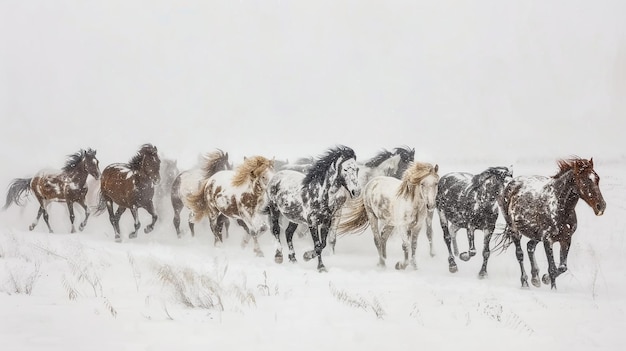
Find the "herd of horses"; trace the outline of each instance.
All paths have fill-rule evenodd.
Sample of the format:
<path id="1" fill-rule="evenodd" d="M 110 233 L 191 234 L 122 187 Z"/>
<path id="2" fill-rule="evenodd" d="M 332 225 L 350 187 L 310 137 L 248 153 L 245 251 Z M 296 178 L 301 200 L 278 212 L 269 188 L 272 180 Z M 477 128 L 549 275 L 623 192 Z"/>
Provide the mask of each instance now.
<path id="1" fill-rule="evenodd" d="M 258 156 L 246 157 L 240 165 L 233 167 L 226 153 L 220 150 L 204 154 L 195 168 L 180 172 L 172 160 L 162 160 L 155 145 L 144 144 L 128 163 L 113 163 L 100 172 L 95 150 L 89 149 L 72 154 L 60 171 L 41 171 L 31 178 L 14 179 L 9 185 L 4 210 L 12 204 L 23 205 L 25 196 L 31 193 L 38 199 L 39 207 L 36 218 L 28 229 L 33 230 L 42 216 L 51 233 L 47 209 L 51 202 L 65 202 L 70 212 L 71 232 L 75 232 L 73 203 L 77 203 L 85 210 L 85 218 L 78 227 L 82 232 L 91 213 L 85 201 L 88 190 L 87 181 L 89 174 L 101 183 L 96 215 L 107 210 L 118 242 L 122 241 L 119 223 L 121 215 L 129 208 L 134 220 L 134 229 L 127 237 L 135 238 L 140 227 L 137 210 L 143 207 L 152 217 L 152 222 L 144 229 L 145 233 L 152 231 L 158 217 L 154 199 L 169 196 L 174 212 L 173 222 L 177 235 L 181 237 L 180 214 L 185 207 L 189 211 L 188 224 L 193 236 L 195 224 L 207 216 L 217 246 L 228 236 L 231 219 L 245 230 L 243 246 L 253 239 L 255 254 L 262 256 L 257 237 L 269 229 L 275 237 L 275 262 L 283 263 L 283 250 L 280 235 L 284 228 L 291 263 L 297 261 L 292 239 L 299 226 L 309 229 L 314 249 L 303 253 L 303 260 L 318 259 L 318 271 L 326 271 L 321 254 L 328 243 L 334 251 L 337 235 L 363 232 L 370 226 L 379 257 L 378 266 L 386 266 L 386 242 L 393 233 L 401 234 L 404 259 L 396 262 L 395 269 L 417 268 L 415 253 L 418 234 L 425 226 L 432 256 L 432 217 L 437 210 L 448 251 L 449 272 L 458 271 L 455 256 L 466 262 L 476 255 L 474 236 L 476 229 L 484 232 L 483 263 L 478 277 L 486 277 L 491 243 L 499 213 L 503 214 L 506 226 L 494 249 L 504 249 L 514 242 L 516 257 L 520 266 L 522 287 L 528 287 L 528 278 L 524 269 L 521 237 L 528 237 L 527 251 L 531 264 L 531 284 L 541 286 L 534 250 L 540 241 L 543 245 L 548 259 L 548 272 L 540 280 L 556 289 L 555 279 L 567 269 L 567 256 L 577 224 L 575 208 L 580 198 L 600 217 L 607 206 L 599 188 L 599 177 L 594 168 L 593 160 L 576 157 L 558 160 L 558 172 L 553 176 L 514 176 L 508 167 L 491 167 L 478 174 L 456 172 L 439 176 L 437 165 L 414 160 L 415 150 L 405 147 L 382 151 L 366 162 L 358 162 L 354 149 L 341 145 L 333 147 L 316 158 L 306 158 L 290 163 Z M 466 229 L 469 247 L 468 251 L 459 253 L 456 236 L 460 229 Z M 560 264 L 556 266 L 552 249 L 554 241 L 560 244 Z"/>

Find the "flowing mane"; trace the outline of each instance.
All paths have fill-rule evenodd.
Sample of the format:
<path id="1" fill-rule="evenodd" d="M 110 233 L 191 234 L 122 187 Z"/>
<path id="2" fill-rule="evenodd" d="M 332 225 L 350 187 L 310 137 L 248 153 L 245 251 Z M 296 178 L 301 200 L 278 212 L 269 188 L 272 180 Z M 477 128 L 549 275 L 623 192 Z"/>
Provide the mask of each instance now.
<path id="1" fill-rule="evenodd" d="M 202 170 L 204 173 L 204 177 L 207 179 L 217 172 L 223 169 L 228 169 L 228 154 L 218 148 L 216 151 L 210 153 L 206 153 L 201 156 Z"/>
<path id="2" fill-rule="evenodd" d="M 501 178 L 503 178 L 510 174 L 510 170 L 505 167 L 490 167 L 484 171 L 476 176 L 472 177 L 470 188 L 468 189 L 473 190 L 479 188 L 489 177 L 494 176 Z"/>
<path id="3" fill-rule="evenodd" d="M 315 161 L 311 168 L 305 176 L 302 184 L 305 186 L 311 185 L 316 183 L 320 185 L 324 182 L 327 173 L 331 166 L 340 158 L 347 160 L 351 158 L 356 159 L 355 151 L 346 146 L 340 145 L 327 151 L 327 153 Z"/>
<path id="4" fill-rule="evenodd" d="M 91 155 L 95 156 L 95 151 L 90 148 L 86 151 L 83 149 L 81 149 L 77 152 L 68 156 L 68 158 L 65 164 L 62 169 L 64 172 L 68 172 L 76 168 L 77 165 L 83 160 L 86 155 Z"/>
<path id="5" fill-rule="evenodd" d="M 412 199 L 414 198 L 416 186 L 427 176 L 432 173 L 436 173 L 435 168 L 432 164 L 428 163 L 417 162 L 413 162 L 409 168 L 405 171 L 402 179 L 401 184 L 397 192 L 398 196 Z"/>
<path id="6" fill-rule="evenodd" d="M 557 160 L 557 162 L 559 169 L 558 173 L 551 178 L 558 178 L 570 170 L 577 169 L 581 169 L 585 170 L 589 169 L 593 170 L 593 164 L 592 160 L 588 160 L 581 158 L 577 156 L 573 156 L 568 159 L 561 159 Z"/>
<path id="7" fill-rule="evenodd" d="M 380 152 L 370 159 L 365 163 L 365 166 L 372 168 L 374 168 L 380 165 L 385 161 L 395 155 L 391 152 L 383 148 Z"/>
<path id="8" fill-rule="evenodd" d="M 414 148 L 410 148 L 407 146 L 401 146 L 403 147 L 398 147 L 393 149 L 393 154 L 395 155 L 399 155 L 401 159 L 401 161 L 405 163 L 409 163 L 414 161 L 415 150 Z"/>
<path id="9" fill-rule="evenodd" d="M 273 168 L 273 161 L 261 156 L 253 156 L 245 159 L 243 164 L 238 167 L 232 180 L 232 185 L 236 187 L 244 185 L 246 182 L 250 182 L 259 176 L 269 168 Z"/>
<path id="10" fill-rule="evenodd" d="M 145 155 L 155 155 L 157 152 L 156 147 L 155 147 L 151 144 L 144 144 L 140 149 L 131 159 L 128 163 L 128 167 L 133 171 L 137 171 L 141 169 L 141 164 L 142 160 Z"/>

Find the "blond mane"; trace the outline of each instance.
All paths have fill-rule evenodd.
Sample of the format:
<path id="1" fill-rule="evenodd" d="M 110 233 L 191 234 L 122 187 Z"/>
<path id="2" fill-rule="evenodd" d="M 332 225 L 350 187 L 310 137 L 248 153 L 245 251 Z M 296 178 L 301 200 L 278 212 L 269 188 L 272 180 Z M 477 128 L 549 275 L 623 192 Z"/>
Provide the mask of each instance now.
<path id="1" fill-rule="evenodd" d="M 415 195 L 415 190 L 422 180 L 426 177 L 432 173 L 437 173 L 437 171 L 433 165 L 429 163 L 413 162 L 407 169 L 404 173 L 402 179 L 401 184 L 398 190 L 397 194 L 399 197 L 403 197 L 413 199 Z"/>
<path id="2" fill-rule="evenodd" d="M 228 154 L 218 148 L 216 151 L 203 154 L 200 160 L 201 166 L 205 179 L 210 178 L 214 174 L 221 170 L 228 169 Z"/>
<path id="3" fill-rule="evenodd" d="M 236 187 L 244 185 L 247 181 L 251 183 L 255 179 L 261 175 L 268 169 L 273 169 L 274 161 L 261 156 L 253 156 L 245 159 L 243 164 L 237 167 L 235 174 L 232 180 L 232 185 Z"/>

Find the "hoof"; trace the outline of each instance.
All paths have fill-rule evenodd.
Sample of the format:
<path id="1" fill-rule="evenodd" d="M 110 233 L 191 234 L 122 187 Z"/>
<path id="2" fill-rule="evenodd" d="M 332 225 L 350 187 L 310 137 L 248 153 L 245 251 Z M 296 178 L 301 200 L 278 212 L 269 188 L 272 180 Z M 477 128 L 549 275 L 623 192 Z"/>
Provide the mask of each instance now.
<path id="1" fill-rule="evenodd" d="M 437 255 L 435 253 L 431 251 L 430 253 L 430 257 L 433 258 Z"/>
<path id="2" fill-rule="evenodd" d="M 531 280 L 532 285 L 536 287 L 540 287 L 541 285 L 541 283 L 538 277 L 533 277 Z"/>
<path id="3" fill-rule="evenodd" d="M 76 233 L 76 232 L 75 228 L 72 228 L 70 232 L 72 234 Z"/>
<path id="4" fill-rule="evenodd" d="M 115 242 L 117 243 L 121 243 L 122 241 L 121 237 L 120 236 L 116 236 L 115 238 Z"/>
<path id="5" fill-rule="evenodd" d="M 129 239 L 133 239 L 137 238 L 137 236 L 136 232 L 129 234 Z"/>
<path id="6" fill-rule="evenodd" d="M 292 263 L 297 263 L 297 260 L 295 256 L 295 252 L 294 254 L 289 254 L 289 261 Z"/>
<path id="7" fill-rule="evenodd" d="M 470 255 L 468 252 L 464 252 L 460 254 L 459 258 L 463 261 L 469 261 L 471 257 L 471 253 Z"/>
<path id="8" fill-rule="evenodd" d="M 303 254 L 303 259 L 308 262 L 309 261 L 315 257 L 314 252 L 315 251 L 308 251 Z"/>
<path id="9" fill-rule="evenodd" d="M 484 279 L 488 277 L 488 275 L 486 271 L 483 271 L 479 272 L 478 278 L 480 279 Z"/>
<path id="10" fill-rule="evenodd" d="M 324 265 L 320 265 L 322 266 L 318 266 L 318 272 L 323 273 L 328 272 L 328 271 Z"/>
<path id="11" fill-rule="evenodd" d="M 549 275 L 548 274 L 544 274 L 542 277 L 542 282 L 547 285 L 551 283 L 551 280 Z"/>
<path id="12" fill-rule="evenodd" d="M 255 250 L 255 253 L 256 257 L 264 257 L 264 255 L 262 251 L 258 250 L 259 251 Z"/>
<path id="13" fill-rule="evenodd" d="M 278 264 L 282 264 L 283 262 L 283 257 L 282 253 L 278 252 L 275 255 L 275 262 Z"/>
<path id="14" fill-rule="evenodd" d="M 528 282 L 525 280 L 524 280 L 520 283 L 522 283 L 521 286 L 522 284 L 522 288 L 529 288 Z"/>
<path id="15" fill-rule="evenodd" d="M 450 273 L 454 273 L 458 272 L 458 268 L 456 264 L 452 265 L 449 265 L 449 271 Z"/>
<path id="16" fill-rule="evenodd" d="M 32 231 L 35 227 L 34 223 L 33 225 L 30 225 L 29 227 L 29 231 Z"/>
<path id="17" fill-rule="evenodd" d="M 398 270 L 404 270 L 406 267 L 406 265 L 400 262 L 397 262 L 395 266 L 395 269 Z"/>
<path id="18" fill-rule="evenodd" d="M 84 229 L 86 225 L 87 224 L 80 224 L 79 226 L 79 230 L 81 233 Z"/>
<path id="19" fill-rule="evenodd" d="M 146 234 L 150 233 L 153 229 L 153 227 L 151 226 L 146 226 L 148 227 L 144 228 L 144 233 Z"/>

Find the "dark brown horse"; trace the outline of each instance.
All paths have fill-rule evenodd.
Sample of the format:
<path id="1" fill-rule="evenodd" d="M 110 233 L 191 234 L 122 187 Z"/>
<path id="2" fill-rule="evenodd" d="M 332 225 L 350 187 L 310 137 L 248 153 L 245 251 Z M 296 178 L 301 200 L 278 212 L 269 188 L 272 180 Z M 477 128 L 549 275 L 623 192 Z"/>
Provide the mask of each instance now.
<path id="1" fill-rule="evenodd" d="M 144 208 L 152 217 L 152 221 L 143 232 L 148 233 L 153 230 L 154 225 L 158 218 L 153 205 L 154 187 L 160 180 L 160 160 L 156 147 L 150 144 L 144 144 L 136 154 L 127 164 L 119 163 L 111 164 L 105 168 L 102 174 L 99 204 L 97 214 L 102 213 L 106 207 L 115 232 L 115 242 L 121 242 L 119 223 L 120 218 L 127 208 L 131 210 L 134 220 L 134 231 L 129 234 L 129 238 L 136 238 L 140 223 L 138 217 L 138 208 Z M 113 207 L 114 203 L 119 206 L 115 213 Z"/>
<path id="2" fill-rule="evenodd" d="M 535 248 L 539 241 L 543 243 L 549 265 L 547 274 L 543 276 L 542 281 L 546 284 L 551 283 L 551 288 L 556 288 L 555 280 L 561 274 L 567 271 L 567 258 L 572 236 L 577 228 L 577 219 L 575 209 L 577 202 L 581 198 L 591 207 L 597 216 L 601 216 L 607 208 L 599 187 L 599 177 L 593 167 L 593 161 L 575 157 L 570 159 L 558 161 L 559 171 L 556 175 L 550 178 L 539 176 L 517 177 L 506 186 L 500 201 L 506 224 L 506 228 L 503 237 L 505 248 L 512 240 L 516 247 L 516 254 L 521 270 L 521 283 L 524 288 L 528 286 L 527 277 L 523 264 L 523 253 L 520 242 L 521 237 L 526 235 L 530 240 L 527 245 L 527 249 L 531 264 L 532 284 L 536 287 L 540 286 L 539 271 L 534 255 Z M 560 242 L 560 266 L 556 268 L 552 247 L 553 242 Z"/>
<path id="3" fill-rule="evenodd" d="M 68 160 L 61 171 L 40 171 L 32 178 L 21 178 L 15 179 L 10 183 L 4 208 L 5 210 L 13 203 L 22 205 L 21 196 L 33 192 L 40 205 L 36 219 L 29 227 L 31 231 L 36 227 L 42 214 L 50 233 L 54 232 L 49 224 L 48 205 L 54 201 L 67 203 L 71 225 L 71 233 L 75 232 L 74 222 L 75 218 L 73 204 L 77 203 L 85 210 L 85 219 L 79 226 L 79 230 L 83 230 L 91 213 L 85 203 L 85 199 L 88 189 L 86 182 L 89 174 L 97 180 L 100 176 L 99 163 L 96 157 L 96 151 L 91 149 L 81 150 L 76 153 L 68 156 Z"/>

